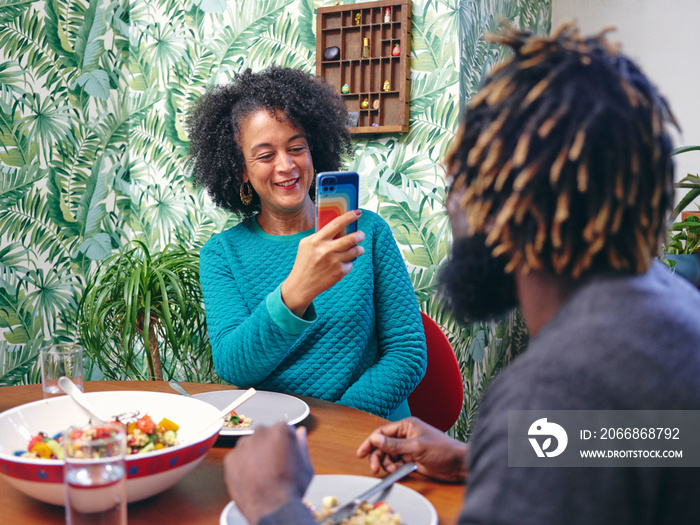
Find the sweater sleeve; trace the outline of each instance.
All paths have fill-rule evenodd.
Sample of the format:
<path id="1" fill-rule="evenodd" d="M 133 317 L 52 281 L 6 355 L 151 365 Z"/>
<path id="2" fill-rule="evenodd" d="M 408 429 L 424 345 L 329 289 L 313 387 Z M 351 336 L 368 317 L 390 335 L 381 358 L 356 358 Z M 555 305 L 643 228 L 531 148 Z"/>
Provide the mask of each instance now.
<path id="1" fill-rule="evenodd" d="M 213 237 L 202 249 L 200 255 L 200 278 L 204 299 L 209 334 L 215 367 L 220 377 L 229 382 L 241 387 L 255 386 L 272 373 L 289 353 L 300 335 L 315 319 L 315 310 L 311 306 L 303 320 L 297 317 L 283 304 L 279 286 L 251 310 L 247 305 L 241 290 L 255 285 L 254 276 L 246 269 L 237 267 L 235 257 L 227 255 L 226 250 L 219 239 Z"/>
<path id="2" fill-rule="evenodd" d="M 316 521 L 307 507 L 301 500 L 294 500 L 286 503 L 271 514 L 264 516 L 258 521 L 258 525 L 316 525 Z"/>
<path id="3" fill-rule="evenodd" d="M 425 374 L 427 359 L 426 342 L 416 296 L 404 262 L 388 225 L 377 215 L 377 231 L 374 237 L 373 248 L 374 293 L 376 330 L 378 341 L 378 361 L 361 375 L 345 392 L 339 402 L 385 417 L 391 414 L 412 392 Z"/>

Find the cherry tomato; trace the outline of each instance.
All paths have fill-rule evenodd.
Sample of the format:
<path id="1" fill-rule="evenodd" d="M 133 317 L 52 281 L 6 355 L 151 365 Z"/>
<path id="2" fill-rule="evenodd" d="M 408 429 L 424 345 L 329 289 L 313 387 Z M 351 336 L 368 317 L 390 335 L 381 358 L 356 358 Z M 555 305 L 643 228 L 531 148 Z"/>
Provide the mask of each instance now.
<path id="1" fill-rule="evenodd" d="M 38 443 L 40 443 L 44 441 L 44 437 L 45 437 L 43 434 L 39 434 L 35 436 L 30 440 L 27 450 L 32 452 L 33 447 Z"/>
<path id="2" fill-rule="evenodd" d="M 145 415 L 136 421 L 135 425 L 138 430 L 147 434 L 151 434 L 154 433 L 155 427 L 155 423 L 149 415 Z"/>
<path id="3" fill-rule="evenodd" d="M 95 439 L 103 439 L 108 438 L 112 436 L 112 429 L 108 427 L 100 427 L 95 429 Z"/>

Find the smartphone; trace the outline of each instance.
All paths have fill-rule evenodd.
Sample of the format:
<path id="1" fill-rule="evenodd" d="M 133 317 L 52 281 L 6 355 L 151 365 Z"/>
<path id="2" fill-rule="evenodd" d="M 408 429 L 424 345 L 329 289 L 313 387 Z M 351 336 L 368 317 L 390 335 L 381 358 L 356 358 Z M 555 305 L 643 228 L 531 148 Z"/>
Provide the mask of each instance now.
<path id="1" fill-rule="evenodd" d="M 316 187 L 316 232 L 337 217 L 348 211 L 357 209 L 359 200 L 359 175 L 355 172 L 322 172 L 317 174 Z M 354 221 L 335 236 L 337 238 L 357 231 L 357 221 Z"/>

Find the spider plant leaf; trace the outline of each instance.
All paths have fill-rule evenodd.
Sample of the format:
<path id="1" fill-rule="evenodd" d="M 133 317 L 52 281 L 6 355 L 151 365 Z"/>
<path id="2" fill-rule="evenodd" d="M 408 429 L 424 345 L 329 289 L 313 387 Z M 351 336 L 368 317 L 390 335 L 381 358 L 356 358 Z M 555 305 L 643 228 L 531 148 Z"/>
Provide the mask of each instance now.
<path id="1" fill-rule="evenodd" d="M 180 246 L 167 246 L 163 250 L 152 251 L 142 242 L 133 240 L 116 254 L 100 263 L 98 271 L 90 275 L 79 307 L 81 334 L 89 329 L 94 332 L 85 338 L 90 355 L 96 355 L 96 361 L 114 367 L 108 373 L 124 378 L 153 376 L 159 357 L 164 377 L 184 376 L 193 379 L 205 377 L 209 380 L 218 380 L 214 371 L 199 283 L 198 253 Z M 155 336 L 158 350 L 158 356 L 150 356 L 149 345 L 154 345 Z"/>

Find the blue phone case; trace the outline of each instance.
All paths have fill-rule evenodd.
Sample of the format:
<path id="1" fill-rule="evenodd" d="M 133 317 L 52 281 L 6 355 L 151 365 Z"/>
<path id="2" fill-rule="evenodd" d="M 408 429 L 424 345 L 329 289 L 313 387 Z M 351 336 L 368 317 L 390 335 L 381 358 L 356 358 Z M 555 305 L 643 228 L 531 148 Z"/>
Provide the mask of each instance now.
<path id="1" fill-rule="evenodd" d="M 355 172 L 322 172 L 317 175 L 316 188 L 316 231 L 335 218 L 348 211 L 357 209 L 359 198 L 359 175 Z M 335 238 L 357 231 L 357 221 L 354 221 L 338 234 Z"/>

